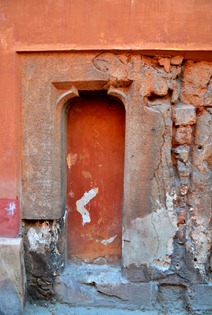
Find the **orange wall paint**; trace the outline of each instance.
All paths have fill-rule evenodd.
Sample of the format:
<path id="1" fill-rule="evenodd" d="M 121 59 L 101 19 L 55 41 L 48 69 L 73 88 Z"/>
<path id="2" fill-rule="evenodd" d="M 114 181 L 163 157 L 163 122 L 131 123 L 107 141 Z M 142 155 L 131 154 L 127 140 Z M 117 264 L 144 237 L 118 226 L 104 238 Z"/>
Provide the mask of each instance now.
<path id="1" fill-rule="evenodd" d="M 3 45 L 16 50 L 55 49 L 152 49 L 208 50 L 211 49 L 211 35 L 212 5 L 210 0 L 203 0 L 199 1 L 195 0 L 155 0 L 151 1 L 131 0 L 94 0 L 90 1 L 82 0 L 62 0 L 58 1 L 46 0 L 15 0 L 9 1 L 1 0 L 1 23 L 3 26 Z"/>

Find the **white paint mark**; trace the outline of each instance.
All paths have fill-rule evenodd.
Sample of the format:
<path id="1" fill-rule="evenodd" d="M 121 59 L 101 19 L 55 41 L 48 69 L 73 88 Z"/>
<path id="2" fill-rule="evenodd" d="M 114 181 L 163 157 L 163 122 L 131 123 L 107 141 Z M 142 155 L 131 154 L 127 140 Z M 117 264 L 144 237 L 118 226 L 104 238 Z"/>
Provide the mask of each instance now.
<path id="1" fill-rule="evenodd" d="M 8 212 L 8 213 L 10 216 L 14 216 L 14 212 L 16 208 L 15 202 L 10 202 L 8 207 L 4 209 Z"/>
<path id="2" fill-rule="evenodd" d="M 93 188 L 89 191 L 84 193 L 83 197 L 80 199 L 76 201 L 76 204 L 77 210 L 82 216 L 82 225 L 86 224 L 87 223 L 91 222 L 90 215 L 88 211 L 85 207 L 85 205 L 89 203 L 91 199 L 93 199 L 98 193 L 98 186 L 97 188 Z"/>
<path id="3" fill-rule="evenodd" d="M 117 235 L 113 236 L 108 239 L 103 240 L 100 242 L 104 245 L 107 245 L 111 243 L 116 239 Z"/>

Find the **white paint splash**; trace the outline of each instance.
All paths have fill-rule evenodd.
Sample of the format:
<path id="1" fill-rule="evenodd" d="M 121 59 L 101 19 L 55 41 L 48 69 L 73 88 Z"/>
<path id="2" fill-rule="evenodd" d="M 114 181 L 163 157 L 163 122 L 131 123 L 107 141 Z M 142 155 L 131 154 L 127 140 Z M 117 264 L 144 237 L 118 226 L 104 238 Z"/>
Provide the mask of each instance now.
<path id="1" fill-rule="evenodd" d="M 15 202 L 10 202 L 8 206 L 8 207 L 5 208 L 5 209 L 8 213 L 10 216 L 14 216 L 14 214 L 16 207 Z"/>
<path id="2" fill-rule="evenodd" d="M 117 235 L 113 236 L 108 239 L 105 239 L 100 242 L 104 245 L 107 245 L 111 243 L 116 239 Z"/>
<path id="3" fill-rule="evenodd" d="M 82 225 L 86 224 L 87 223 L 91 222 L 90 215 L 90 214 L 86 208 L 85 207 L 91 200 L 92 199 L 98 194 L 98 186 L 97 188 L 93 188 L 89 191 L 84 193 L 83 197 L 80 199 L 76 201 L 76 206 L 77 210 L 82 216 Z"/>

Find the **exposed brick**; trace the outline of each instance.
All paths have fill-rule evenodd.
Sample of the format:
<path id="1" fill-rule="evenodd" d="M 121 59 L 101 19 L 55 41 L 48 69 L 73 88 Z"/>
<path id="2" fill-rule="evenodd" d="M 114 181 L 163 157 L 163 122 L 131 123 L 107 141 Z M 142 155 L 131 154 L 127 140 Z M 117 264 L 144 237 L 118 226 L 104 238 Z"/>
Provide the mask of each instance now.
<path id="1" fill-rule="evenodd" d="M 181 126 L 177 128 L 175 136 L 176 143 L 182 145 L 186 144 L 189 145 L 191 144 L 192 134 L 192 129 L 190 125 L 186 126 Z"/>
<path id="2" fill-rule="evenodd" d="M 171 65 L 181 65 L 183 60 L 183 56 L 175 56 L 173 57 L 172 57 L 170 61 Z"/>
<path id="3" fill-rule="evenodd" d="M 174 108 L 173 113 L 173 119 L 176 126 L 183 125 L 192 125 L 196 123 L 196 116 L 195 107 L 191 105 L 178 105 Z"/>
<path id="4" fill-rule="evenodd" d="M 159 65 L 163 66 L 166 72 L 169 72 L 170 70 L 170 59 L 168 58 L 162 58 L 158 60 Z"/>
<path id="5" fill-rule="evenodd" d="M 210 80 L 212 76 L 212 62 L 198 62 L 188 61 L 185 65 L 182 83 L 181 98 L 182 102 L 188 104 L 192 104 L 195 106 L 206 106 L 204 105 L 210 106 L 212 105 L 211 98 L 211 89 Z"/>

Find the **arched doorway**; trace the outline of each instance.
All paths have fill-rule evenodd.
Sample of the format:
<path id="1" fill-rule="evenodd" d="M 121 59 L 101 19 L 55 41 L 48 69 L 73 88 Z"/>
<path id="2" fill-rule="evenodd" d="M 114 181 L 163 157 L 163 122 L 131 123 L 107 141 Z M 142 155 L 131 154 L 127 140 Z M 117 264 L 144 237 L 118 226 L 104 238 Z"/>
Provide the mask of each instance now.
<path id="1" fill-rule="evenodd" d="M 102 258 L 110 262 L 118 262 L 121 256 L 122 226 L 123 190 L 124 166 L 125 117 L 125 110 L 122 104 L 105 96 L 84 96 L 70 105 L 67 111 L 67 194 L 68 220 L 68 259 L 76 258 L 88 262 L 92 262 Z"/>

